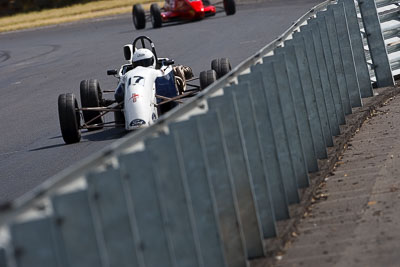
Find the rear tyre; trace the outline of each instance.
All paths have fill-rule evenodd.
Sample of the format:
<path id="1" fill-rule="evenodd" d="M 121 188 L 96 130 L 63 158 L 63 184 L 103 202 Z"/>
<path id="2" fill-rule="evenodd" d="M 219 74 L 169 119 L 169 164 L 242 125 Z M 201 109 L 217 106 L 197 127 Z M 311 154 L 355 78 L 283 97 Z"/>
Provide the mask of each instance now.
<path id="1" fill-rule="evenodd" d="M 78 103 L 74 95 L 74 94 L 69 93 L 67 94 L 63 94 L 59 95 L 58 100 L 58 107 L 59 119 L 62 136 L 66 144 L 76 143 L 80 141 L 81 137 L 80 128 L 79 130 L 80 124 L 80 114 L 78 108 L 79 108 Z"/>
<path id="2" fill-rule="evenodd" d="M 102 92 L 99 85 L 98 81 L 94 79 L 86 80 L 81 81 L 80 86 L 80 92 L 81 104 L 83 108 L 96 107 L 100 107 L 102 96 Z M 98 124 L 103 124 L 103 117 L 99 117 L 91 122 L 90 121 L 102 113 L 99 111 L 82 111 L 85 123 L 89 125 Z M 100 126 L 92 128 L 88 128 L 89 132 L 90 131 L 98 130 L 103 128 L 103 126 Z"/>
<path id="3" fill-rule="evenodd" d="M 235 1 L 233 0 L 225 0 L 223 1 L 224 7 L 224 9 L 227 16 L 235 14 L 236 10 L 236 8 Z"/>
<path id="4" fill-rule="evenodd" d="M 145 28 L 146 23 L 145 12 L 141 4 L 134 4 L 132 10 L 132 15 L 133 23 L 136 29 L 141 29 Z"/>
<path id="5" fill-rule="evenodd" d="M 209 70 L 205 71 L 202 71 L 200 74 L 199 78 L 200 82 L 200 86 L 201 90 L 203 90 L 207 87 L 213 83 L 217 80 L 217 75 L 215 71 L 213 70 Z"/>
<path id="6" fill-rule="evenodd" d="M 226 58 L 220 58 L 212 60 L 211 65 L 211 69 L 215 70 L 215 71 L 217 75 L 217 79 L 221 78 L 223 76 L 229 72 L 231 71 L 231 65 L 228 59 Z"/>
<path id="7" fill-rule="evenodd" d="M 162 21 L 161 12 L 159 7 L 158 4 L 154 3 L 152 4 L 151 5 L 150 10 L 151 20 L 153 28 L 160 28 L 162 25 Z"/>

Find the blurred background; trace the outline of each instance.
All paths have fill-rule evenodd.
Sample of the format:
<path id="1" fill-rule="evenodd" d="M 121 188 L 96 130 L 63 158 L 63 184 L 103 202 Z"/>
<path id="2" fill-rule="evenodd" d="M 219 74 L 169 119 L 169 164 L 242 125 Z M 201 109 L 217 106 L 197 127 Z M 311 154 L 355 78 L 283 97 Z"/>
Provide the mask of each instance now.
<path id="1" fill-rule="evenodd" d="M 37 11 L 48 8 L 62 7 L 78 3 L 84 3 L 93 1 L 97 0 L 0 0 L 0 16 L 12 15 L 18 13 L 33 11 Z"/>

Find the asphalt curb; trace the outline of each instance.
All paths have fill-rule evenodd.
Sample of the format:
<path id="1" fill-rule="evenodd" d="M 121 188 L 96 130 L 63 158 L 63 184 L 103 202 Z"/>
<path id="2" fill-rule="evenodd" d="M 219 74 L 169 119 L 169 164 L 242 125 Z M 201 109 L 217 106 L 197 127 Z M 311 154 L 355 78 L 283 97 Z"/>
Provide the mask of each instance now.
<path id="1" fill-rule="evenodd" d="M 391 100 L 395 96 L 400 94 L 400 86 L 390 87 L 379 88 L 374 90 L 375 96 L 363 99 L 364 103 L 363 107 L 353 109 L 353 113 L 347 116 L 345 125 L 340 126 L 341 135 L 334 137 L 334 146 L 327 149 L 328 154 L 328 158 L 323 160 L 319 160 L 318 164 L 320 171 L 310 174 L 310 187 L 300 190 L 301 203 L 289 206 L 291 219 L 278 222 L 277 227 L 278 237 L 270 239 L 264 241 L 266 257 L 251 261 L 250 267 L 262 267 L 274 265 L 278 256 L 282 255 L 286 248 L 297 235 L 297 226 L 302 218 L 307 212 L 310 206 L 320 199 L 325 197 L 318 192 L 326 177 L 331 176 L 336 164 L 340 159 L 347 147 L 347 144 L 367 119 L 374 116 L 375 110 L 379 108 Z"/>

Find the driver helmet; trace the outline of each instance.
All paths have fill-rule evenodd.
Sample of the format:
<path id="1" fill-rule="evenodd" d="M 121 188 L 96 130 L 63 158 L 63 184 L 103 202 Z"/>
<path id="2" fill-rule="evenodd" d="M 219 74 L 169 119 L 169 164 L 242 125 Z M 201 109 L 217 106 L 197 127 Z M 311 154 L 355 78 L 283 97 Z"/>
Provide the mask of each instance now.
<path id="1" fill-rule="evenodd" d="M 136 49 L 133 55 L 132 60 L 133 67 L 141 66 L 155 68 L 156 64 L 156 62 L 154 54 L 148 49 L 144 48 Z"/>

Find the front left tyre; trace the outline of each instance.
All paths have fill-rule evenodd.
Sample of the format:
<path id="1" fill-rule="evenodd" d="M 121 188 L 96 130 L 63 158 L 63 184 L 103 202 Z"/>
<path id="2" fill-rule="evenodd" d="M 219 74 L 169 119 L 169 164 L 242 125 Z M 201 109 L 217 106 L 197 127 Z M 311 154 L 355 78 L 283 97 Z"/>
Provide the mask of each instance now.
<path id="1" fill-rule="evenodd" d="M 144 29 L 146 24 L 145 12 L 141 4 L 134 4 L 132 10 L 132 15 L 133 23 L 136 29 Z"/>
<path id="2" fill-rule="evenodd" d="M 153 28 L 160 28 L 162 25 L 162 20 L 160 8 L 159 8 L 158 4 L 154 3 L 152 5 L 151 3 L 150 12 L 151 20 Z"/>
<path id="3" fill-rule="evenodd" d="M 63 94 L 59 95 L 58 102 L 58 107 L 59 119 L 62 136 L 66 144 L 76 143 L 79 142 L 81 138 L 80 127 L 80 113 L 78 109 L 79 108 L 78 103 L 73 93 L 69 93 L 67 94 Z"/>

